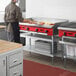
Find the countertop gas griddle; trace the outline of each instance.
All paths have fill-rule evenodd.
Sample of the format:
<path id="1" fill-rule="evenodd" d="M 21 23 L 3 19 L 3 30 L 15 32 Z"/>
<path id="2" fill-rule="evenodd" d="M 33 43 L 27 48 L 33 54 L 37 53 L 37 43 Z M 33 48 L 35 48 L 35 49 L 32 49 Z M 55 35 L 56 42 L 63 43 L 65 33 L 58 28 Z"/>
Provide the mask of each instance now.
<path id="1" fill-rule="evenodd" d="M 72 37 L 76 37 L 76 22 L 68 22 L 70 23 L 65 23 L 58 27 L 59 33 L 59 37 L 66 36 Z"/>
<path id="2" fill-rule="evenodd" d="M 51 18 L 31 18 L 33 21 L 35 21 L 45 23 L 43 25 L 37 24 L 39 23 L 34 24 L 21 22 L 19 23 L 20 29 L 20 30 L 29 31 L 36 32 L 45 33 L 49 36 L 51 36 L 55 34 L 57 34 L 57 27 L 62 23 L 67 22 L 67 20 L 61 19 L 57 19 L 53 18 L 55 19 Z M 30 19 L 30 18 L 29 18 L 29 19 Z"/>
<path id="3" fill-rule="evenodd" d="M 24 37 L 26 38 L 26 42 L 25 40 L 26 46 L 25 44 L 24 50 L 25 50 L 36 53 L 48 56 L 52 57 L 52 61 L 53 63 L 53 58 L 55 54 L 56 52 L 57 54 L 57 44 L 56 37 L 54 37 L 58 34 L 58 30 L 57 27 L 61 25 L 63 23 L 65 23 L 69 21 L 67 20 L 62 19 L 48 18 L 28 18 L 30 19 L 37 22 L 36 24 L 27 22 L 28 23 L 22 22 L 19 23 L 20 29 L 20 31 L 24 33 Z M 43 24 L 38 24 L 41 23 Z"/>
<path id="4" fill-rule="evenodd" d="M 61 39 L 59 42 L 62 46 L 63 55 L 64 59 L 64 67 L 66 64 L 66 58 L 76 59 L 76 22 L 67 22 L 69 23 L 60 24 L 62 25 L 58 27 L 59 32 L 59 36 Z"/>

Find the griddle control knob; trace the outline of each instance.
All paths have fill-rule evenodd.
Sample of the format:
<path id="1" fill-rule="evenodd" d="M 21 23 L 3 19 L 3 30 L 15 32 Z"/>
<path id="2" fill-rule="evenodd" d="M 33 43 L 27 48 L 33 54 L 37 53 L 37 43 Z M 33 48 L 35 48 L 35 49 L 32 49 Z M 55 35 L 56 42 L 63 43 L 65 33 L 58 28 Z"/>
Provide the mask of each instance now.
<path id="1" fill-rule="evenodd" d="M 64 33 L 64 37 L 66 35 L 65 31 Z"/>
<path id="2" fill-rule="evenodd" d="M 39 29 L 35 29 L 36 33 L 38 30 Z"/>
<path id="3" fill-rule="evenodd" d="M 26 29 L 27 30 L 29 30 L 28 26 Z"/>
<path id="4" fill-rule="evenodd" d="M 49 32 L 47 31 L 49 30 L 45 30 L 45 33 Z"/>
<path id="5" fill-rule="evenodd" d="M 76 33 L 75 36 L 76 38 Z"/>
<path id="6" fill-rule="evenodd" d="M 24 29 L 26 27 L 21 27 Z"/>

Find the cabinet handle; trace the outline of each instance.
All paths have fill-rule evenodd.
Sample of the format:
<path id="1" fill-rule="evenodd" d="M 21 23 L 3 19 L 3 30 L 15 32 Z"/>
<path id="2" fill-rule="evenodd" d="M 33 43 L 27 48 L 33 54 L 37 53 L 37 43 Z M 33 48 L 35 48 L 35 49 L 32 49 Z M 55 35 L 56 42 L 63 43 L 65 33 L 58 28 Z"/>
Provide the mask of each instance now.
<path id="1" fill-rule="evenodd" d="M 18 73 L 15 73 L 12 75 L 16 76 L 23 76 L 21 75 L 22 74 L 18 75 Z"/>
<path id="2" fill-rule="evenodd" d="M 5 65 L 5 60 L 3 60 L 3 64 L 5 67 L 6 63 Z"/>
<path id="3" fill-rule="evenodd" d="M 15 76 L 18 74 L 16 73 L 12 74 Z"/>
<path id="4" fill-rule="evenodd" d="M 17 62 L 17 60 L 14 60 L 13 63 Z"/>

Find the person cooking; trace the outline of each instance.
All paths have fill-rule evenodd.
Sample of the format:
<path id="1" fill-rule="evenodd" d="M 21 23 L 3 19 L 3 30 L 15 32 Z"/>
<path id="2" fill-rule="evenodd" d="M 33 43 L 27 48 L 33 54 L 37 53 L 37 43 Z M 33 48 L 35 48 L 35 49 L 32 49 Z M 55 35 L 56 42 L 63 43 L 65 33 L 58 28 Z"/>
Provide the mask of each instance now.
<path id="1" fill-rule="evenodd" d="M 20 43 L 20 37 L 19 26 L 19 22 L 21 22 L 25 21 L 22 16 L 22 13 L 20 9 L 16 4 L 18 1 L 19 0 L 11 0 L 10 4 L 6 6 L 5 11 L 4 19 L 5 23 L 7 26 L 6 27 L 7 33 L 7 37 L 9 41 L 13 42 Z"/>

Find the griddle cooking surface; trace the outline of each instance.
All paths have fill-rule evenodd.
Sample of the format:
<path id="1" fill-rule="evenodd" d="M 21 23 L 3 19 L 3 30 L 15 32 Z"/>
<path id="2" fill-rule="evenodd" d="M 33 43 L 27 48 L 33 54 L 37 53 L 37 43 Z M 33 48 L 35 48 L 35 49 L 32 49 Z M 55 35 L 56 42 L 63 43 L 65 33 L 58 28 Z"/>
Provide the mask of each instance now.
<path id="1" fill-rule="evenodd" d="M 72 22 L 68 23 L 65 23 L 61 25 L 60 26 L 60 27 L 69 28 L 74 28 L 75 30 L 76 26 L 76 22 Z"/>
<path id="2" fill-rule="evenodd" d="M 45 18 L 41 17 L 40 18 L 36 18 L 32 17 L 34 18 L 28 18 L 30 19 L 38 22 L 42 22 L 46 23 L 42 25 L 36 24 L 31 24 L 22 22 L 18 23 L 22 25 L 33 26 L 45 28 L 52 28 L 57 25 L 54 24 L 59 24 L 64 22 L 68 22 L 68 20 L 62 19 L 49 18 Z M 50 24 L 52 25 L 49 25 Z"/>
<path id="3" fill-rule="evenodd" d="M 45 28 L 52 28 L 56 25 L 43 25 L 35 24 L 31 24 L 22 22 L 18 24 L 26 26 L 27 25 L 28 26 L 32 26 Z"/>

